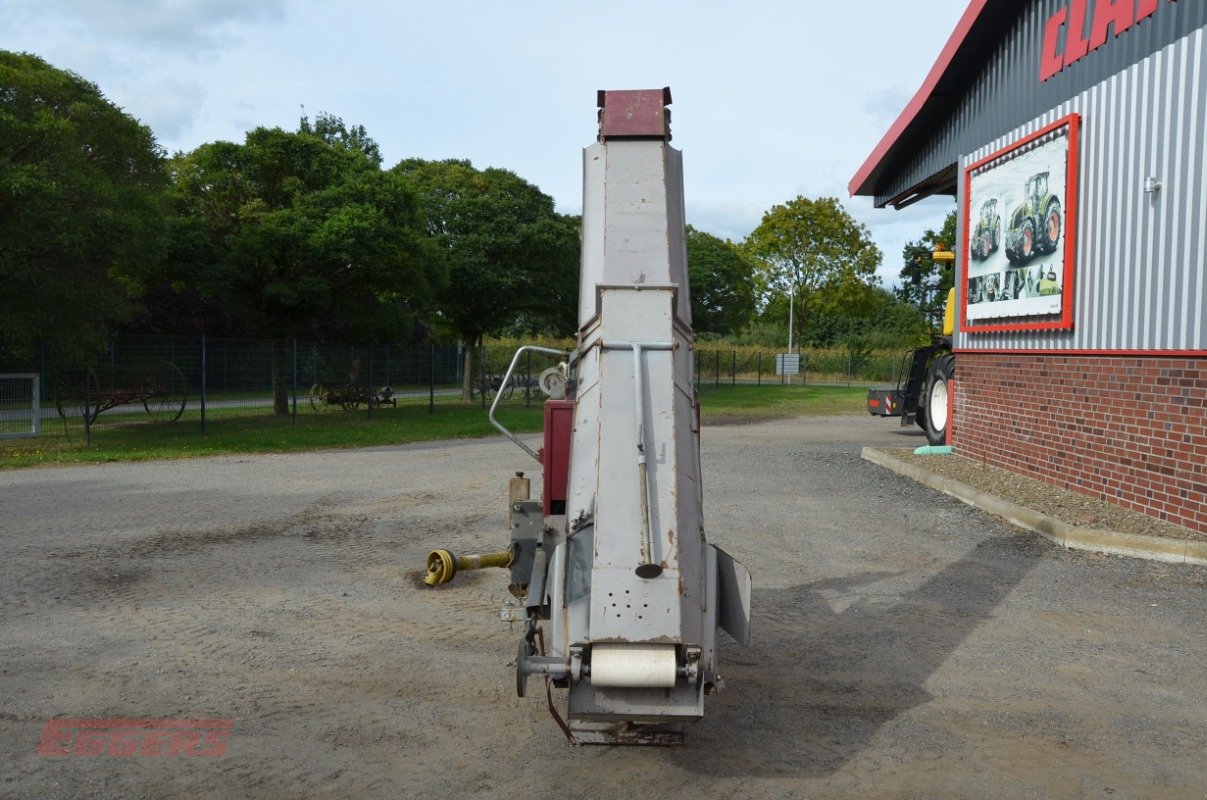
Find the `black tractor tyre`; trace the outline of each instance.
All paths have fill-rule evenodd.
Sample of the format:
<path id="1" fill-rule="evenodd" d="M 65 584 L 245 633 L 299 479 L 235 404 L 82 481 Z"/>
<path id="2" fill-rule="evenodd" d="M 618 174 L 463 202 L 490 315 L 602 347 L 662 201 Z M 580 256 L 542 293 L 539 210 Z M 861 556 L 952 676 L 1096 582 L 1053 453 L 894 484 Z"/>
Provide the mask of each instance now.
<path id="1" fill-rule="evenodd" d="M 923 427 L 930 445 L 946 445 L 948 417 L 948 408 L 951 401 L 950 385 L 954 375 L 954 357 L 949 355 L 934 360 L 930 367 L 920 404 L 919 420 L 924 420 Z"/>
<path id="2" fill-rule="evenodd" d="M 1060 203 L 1053 201 L 1049 205 L 1043 219 L 1043 226 L 1038 243 L 1040 252 L 1051 253 L 1055 251 L 1061 235 L 1062 220 Z"/>
<path id="3" fill-rule="evenodd" d="M 1036 245 L 1035 224 L 1033 220 L 1028 218 L 1022 224 L 1019 236 L 1019 246 L 1018 251 L 1019 263 L 1028 263 L 1036 254 Z"/>

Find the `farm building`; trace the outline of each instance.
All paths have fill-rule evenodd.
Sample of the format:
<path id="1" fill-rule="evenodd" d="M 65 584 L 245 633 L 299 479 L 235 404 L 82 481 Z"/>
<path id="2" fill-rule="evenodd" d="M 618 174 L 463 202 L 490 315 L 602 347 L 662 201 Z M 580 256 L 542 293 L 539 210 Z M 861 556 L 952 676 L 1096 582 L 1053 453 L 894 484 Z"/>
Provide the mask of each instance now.
<path id="1" fill-rule="evenodd" d="M 851 181 L 850 194 L 872 196 L 877 206 L 901 208 L 929 195 L 954 195 L 959 208 L 956 269 L 955 396 L 951 443 L 961 455 L 1094 496 L 1200 531 L 1207 531 L 1207 251 L 1207 3 L 1187 0 L 973 0 L 921 88 Z"/>

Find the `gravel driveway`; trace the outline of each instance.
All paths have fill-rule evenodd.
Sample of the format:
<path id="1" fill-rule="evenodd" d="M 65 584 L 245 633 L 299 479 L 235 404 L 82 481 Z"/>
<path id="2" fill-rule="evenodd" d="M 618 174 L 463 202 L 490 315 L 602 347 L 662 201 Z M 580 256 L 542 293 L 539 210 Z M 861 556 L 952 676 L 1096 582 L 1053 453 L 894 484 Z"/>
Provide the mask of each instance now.
<path id="1" fill-rule="evenodd" d="M 520 632 L 495 617 L 507 595 L 503 573 L 466 573 L 448 587 L 428 590 L 418 580 L 426 552 L 440 545 L 463 553 L 505 546 L 506 479 L 516 470 L 539 471 L 523 452 L 499 439 L 343 451 L 0 472 L 0 798 L 358 797 L 661 798 L 1202 798 L 1207 796 L 1207 579 L 1205 570 L 1060 551 L 952 499 L 860 460 L 860 448 L 915 445 L 891 421 L 857 416 L 704 429 L 708 535 L 748 565 L 755 576 L 753 641 L 747 650 L 723 640 L 724 691 L 707 699 L 706 715 L 682 748 L 570 748 L 549 717 L 542 697 L 515 698 L 511 661 Z M 36 755 L 45 721 L 62 717 L 232 719 L 228 748 L 221 757 Z"/>

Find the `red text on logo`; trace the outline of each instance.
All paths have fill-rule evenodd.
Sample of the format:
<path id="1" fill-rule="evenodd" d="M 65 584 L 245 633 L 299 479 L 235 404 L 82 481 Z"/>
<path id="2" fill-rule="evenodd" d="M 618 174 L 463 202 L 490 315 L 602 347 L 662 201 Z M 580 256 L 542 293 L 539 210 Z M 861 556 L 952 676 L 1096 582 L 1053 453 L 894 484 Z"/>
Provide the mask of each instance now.
<path id="1" fill-rule="evenodd" d="M 1040 66 L 1040 80 L 1045 81 L 1108 42 L 1108 31 L 1117 37 L 1135 24 L 1153 15 L 1163 3 L 1162 0 L 1070 0 L 1069 4 L 1056 12 L 1046 23 Z"/>

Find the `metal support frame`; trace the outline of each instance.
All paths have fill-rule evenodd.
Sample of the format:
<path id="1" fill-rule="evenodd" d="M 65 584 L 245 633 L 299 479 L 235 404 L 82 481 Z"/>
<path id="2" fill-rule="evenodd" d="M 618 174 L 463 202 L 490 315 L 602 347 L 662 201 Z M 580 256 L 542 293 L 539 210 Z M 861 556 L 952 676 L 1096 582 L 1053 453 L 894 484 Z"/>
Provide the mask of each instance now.
<path id="1" fill-rule="evenodd" d="M 495 413 L 503 395 L 501 391 L 496 393 L 489 410 L 488 415 L 489 420 L 493 426 L 537 461 L 541 462 L 540 456 L 528 446 L 521 441 L 496 419 Z M 518 348 L 502 380 L 501 386 L 507 386 L 519 362 L 521 355 L 527 352 L 540 352 L 552 355 L 560 355 L 569 358 L 572 352 L 532 345 L 528 345 Z"/>
<path id="2" fill-rule="evenodd" d="M 641 559 L 636 571 L 637 576 L 648 579 L 654 578 L 662 574 L 663 568 L 652 560 L 650 505 L 646 445 L 644 405 L 644 364 L 641 353 L 646 350 L 657 350 L 666 351 L 675 349 L 675 342 L 631 342 L 627 343 L 603 342 L 600 347 L 604 350 L 631 350 L 633 354 L 636 410 L 637 463 L 640 487 L 641 519 Z"/>

